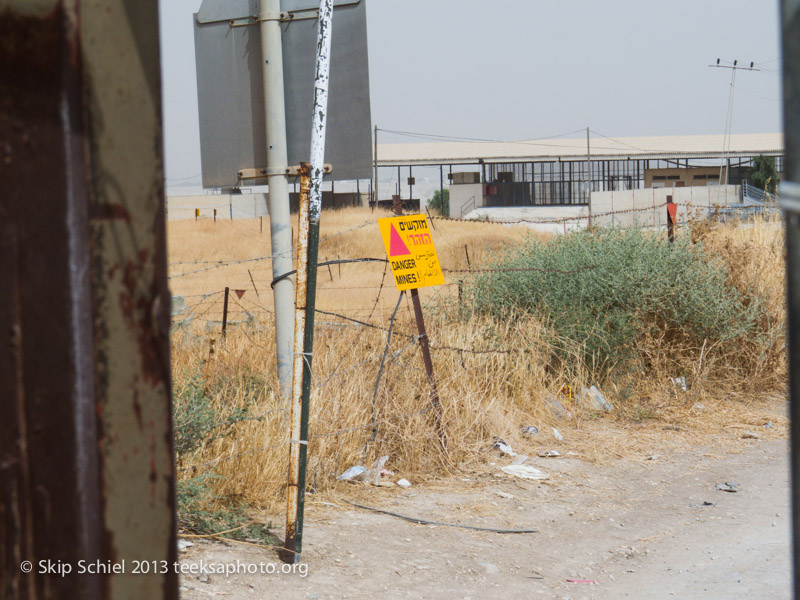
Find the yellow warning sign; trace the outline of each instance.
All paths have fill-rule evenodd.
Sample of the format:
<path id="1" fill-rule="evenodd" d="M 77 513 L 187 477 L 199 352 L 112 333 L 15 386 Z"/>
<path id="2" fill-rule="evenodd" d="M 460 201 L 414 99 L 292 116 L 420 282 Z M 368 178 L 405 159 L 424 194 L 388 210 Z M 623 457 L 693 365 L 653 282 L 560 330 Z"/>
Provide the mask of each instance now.
<path id="1" fill-rule="evenodd" d="M 378 223 L 397 288 L 403 290 L 444 284 L 445 280 L 440 266 L 426 217 L 422 214 L 378 219 Z"/>

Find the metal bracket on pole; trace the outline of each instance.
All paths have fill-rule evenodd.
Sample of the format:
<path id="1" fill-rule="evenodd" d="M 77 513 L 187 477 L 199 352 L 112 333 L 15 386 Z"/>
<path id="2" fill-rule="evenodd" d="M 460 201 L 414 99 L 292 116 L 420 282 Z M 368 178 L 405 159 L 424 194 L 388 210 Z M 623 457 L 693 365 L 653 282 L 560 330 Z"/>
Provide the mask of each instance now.
<path id="1" fill-rule="evenodd" d="M 302 172 L 300 164 L 295 166 L 285 167 L 261 168 L 247 168 L 239 170 L 237 174 L 239 179 L 256 179 L 275 175 L 300 176 Z M 324 174 L 328 174 L 332 173 L 332 166 L 326 163 L 323 170 Z"/>
<path id="2" fill-rule="evenodd" d="M 311 19 L 316 20 L 319 18 L 319 8 L 305 8 L 287 12 L 281 12 L 277 14 L 269 14 L 261 16 L 251 16 L 234 19 L 230 19 L 229 23 L 231 27 L 241 27 L 253 25 L 268 21 L 277 21 L 283 23 L 294 21 L 307 20 Z M 353 0 L 348 2 L 340 2 L 336 4 L 335 8 L 346 6 L 359 4 L 361 0 Z"/>

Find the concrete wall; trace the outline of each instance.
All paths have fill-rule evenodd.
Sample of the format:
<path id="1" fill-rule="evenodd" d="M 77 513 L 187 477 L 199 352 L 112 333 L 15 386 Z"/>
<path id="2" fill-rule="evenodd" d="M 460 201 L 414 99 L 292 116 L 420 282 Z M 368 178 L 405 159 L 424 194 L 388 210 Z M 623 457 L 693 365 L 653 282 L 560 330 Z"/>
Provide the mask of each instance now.
<path id="1" fill-rule="evenodd" d="M 659 226 L 666 226 L 666 208 L 662 206 L 666 201 L 666 196 L 671 195 L 678 206 L 677 223 L 685 223 L 690 216 L 705 216 L 710 208 L 716 205 L 723 206 L 740 203 L 740 187 L 734 185 L 720 186 L 669 188 L 659 188 L 606 192 L 593 192 L 591 197 L 593 224 L 601 226 L 644 226 L 648 227 Z"/>
<path id="2" fill-rule="evenodd" d="M 450 216 L 454 218 L 464 218 L 471 209 L 466 207 L 473 207 L 477 208 L 483 206 L 483 185 L 479 183 L 477 184 L 463 184 L 451 185 L 449 189 L 449 196 Z"/>
<path id="3" fill-rule="evenodd" d="M 167 220 L 186 220 L 195 218 L 195 209 L 200 209 L 200 218 L 208 219 L 213 218 L 213 212 L 216 207 L 218 219 L 238 219 L 255 218 L 268 215 L 267 194 L 244 194 L 230 195 L 211 194 L 207 195 L 167 197 Z"/>
<path id="4" fill-rule="evenodd" d="M 584 205 L 575 206 L 553 205 L 545 206 L 507 207 L 486 207 L 478 208 L 466 214 L 465 218 L 470 219 L 509 222 L 519 221 L 526 226 L 537 231 L 563 233 L 585 227 L 587 222 L 588 208 Z"/>
<path id="5" fill-rule="evenodd" d="M 200 209 L 200 219 L 213 218 L 213 210 L 217 208 L 217 219 L 250 219 L 268 215 L 268 194 L 209 194 L 207 195 L 172 196 L 167 198 L 167 219 L 172 220 L 187 220 L 195 218 L 195 209 Z M 341 192 L 322 191 L 322 209 L 340 208 L 352 206 L 368 206 L 369 200 L 369 193 Z M 299 195 L 291 191 L 290 196 L 290 206 L 292 211 L 296 213 Z"/>

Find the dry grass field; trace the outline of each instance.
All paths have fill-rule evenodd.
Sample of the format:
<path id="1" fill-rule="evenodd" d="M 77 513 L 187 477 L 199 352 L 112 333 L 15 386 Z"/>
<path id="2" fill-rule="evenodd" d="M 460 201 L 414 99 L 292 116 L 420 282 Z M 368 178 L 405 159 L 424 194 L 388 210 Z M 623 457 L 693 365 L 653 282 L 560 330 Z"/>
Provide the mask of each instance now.
<path id="1" fill-rule="evenodd" d="M 388 468 L 417 483 L 484 467 L 493 436 L 501 437 L 518 451 L 530 455 L 546 448 L 572 452 L 590 461 L 609 461 L 621 457 L 643 459 L 666 446 L 732 441 L 743 429 L 757 430 L 765 438 L 785 436 L 787 422 L 779 413 L 785 375 L 781 344 L 749 356 L 742 347 L 706 344 L 664 354 L 663 339 L 647 340 L 651 372 L 631 375 L 625 390 L 613 385 L 602 390 L 616 410 L 600 414 L 559 394 L 563 385 L 593 385 L 577 356 L 568 376 L 546 370 L 548 350 L 542 324 L 534 315 L 506 321 L 477 316 L 459 320 L 437 300 L 443 295 L 456 303 L 458 271 L 484 267 L 535 233 L 523 227 L 435 220 L 433 236 L 448 285 L 421 290 L 442 406 L 449 451 L 439 451 L 421 356 L 412 334 L 416 332 L 409 298 L 401 300 L 382 377 L 375 390 L 388 332 L 324 314 L 317 315 L 313 364 L 308 483 L 313 491 L 334 495 L 346 485 L 334 477 L 354 464 L 369 464 L 379 456 L 389 454 Z M 287 415 L 284 402 L 276 395 L 269 230 L 268 222 L 256 219 L 212 222 L 208 220 L 168 223 L 171 294 L 184 296 L 189 309 L 174 319 L 172 356 L 176 398 L 202 392 L 223 417 L 245 408 L 248 417 L 227 429 L 225 435 L 205 443 L 178 462 L 183 477 L 215 472 L 215 491 L 222 497 L 269 510 L 283 503 L 288 459 Z M 693 224 L 691 234 L 720 256 L 730 268 L 730 284 L 742 290 L 756 290 L 767 305 L 768 327 L 784 328 L 782 229 L 776 221 L 742 225 Z M 317 308 L 386 328 L 399 296 L 382 262 L 328 266 L 319 269 Z M 367 209 L 348 209 L 322 213 L 320 259 L 385 257 L 376 219 L 384 215 Z M 223 340 L 219 333 L 223 288 L 245 291 L 240 299 L 232 290 L 229 320 L 234 323 Z M 547 396 L 558 396 L 572 417 L 558 418 Z M 687 392 L 672 382 L 671 376 L 686 374 Z M 521 427 L 535 425 L 540 433 L 534 437 L 522 436 Z M 554 440 L 553 426 L 563 434 L 564 442 Z M 771 420 L 775 428 L 761 427 Z"/>

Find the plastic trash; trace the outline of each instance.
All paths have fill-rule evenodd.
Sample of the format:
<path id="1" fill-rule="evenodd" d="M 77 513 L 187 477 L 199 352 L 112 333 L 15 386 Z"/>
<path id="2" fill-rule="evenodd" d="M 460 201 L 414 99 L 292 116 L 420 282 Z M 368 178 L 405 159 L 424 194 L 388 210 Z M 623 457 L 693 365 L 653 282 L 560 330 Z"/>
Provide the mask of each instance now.
<path id="1" fill-rule="evenodd" d="M 507 499 L 514 499 L 513 495 L 509 493 L 501 491 L 496 491 L 495 494 L 500 497 Z"/>
<path id="2" fill-rule="evenodd" d="M 403 478 L 397 481 L 396 484 L 397 485 L 401 487 L 406 488 L 411 487 L 412 484 L 407 480 Z"/>
<path id="3" fill-rule="evenodd" d="M 613 405 L 610 404 L 596 386 L 592 385 L 591 388 L 582 388 L 579 398 L 582 404 L 588 403 L 590 406 L 596 410 L 603 410 L 609 412 L 613 410 Z"/>
<path id="4" fill-rule="evenodd" d="M 566 419 L 568 420 L 572 418 L 572 414 L 564 406 L 553 394 L 548 393 L 546 397 L 546 401 L 550 408 L 554 416 L 559 419 Z"/>
<path id="5" fill-rule="evenodd" d="M 178 541 L 178 549 L 181 550 L 185 550 L 195 545 L 193 543 L 187 540 L 179 538 Z"/>
<path id="6" fill-rule="evenodd" d="M 538 480 L 544 480 L 549 478 L 548 474 L 534 467 L 526 465 L 509 465 L 501 468 L 501 470 L 507 474 L 515 476 L 523 479 Z"/>
<path id="7" fill-rule="evenodd" d="M 690 504 L 689 507 L 692 508 L 707 508 L 716 506 L 716 503 L 709 502 L 707 501 L 703 501 L 702 503 L 698 504 Z"/>
<path id="8" fill-rule="evenodd" d="M 527 426 L 522 428 L 522 432 L 524 435 L 532 437 L 533 436 L 538 435 L 539 431 L 538 427 L 531 425 L 532 426 Z"/>
<path id="9" fill-rule="evenodd" d="M 496 449 L 499 449 L 502 453 L 507 454 L 510 456 L 515 456 L 518 454 L 513 451 L 512 447 L 504 442 L 504 440 L 495 437 L 492 447 Z"/>
<path id="10" fill-rule="evenodd" d="M 512 461 L 512 465 L 520 465 L 524 463 L 528 458 L 528 456 L 526 455 L 519 455 Z"/>
<path id="11" fill-rule="evenodd" d="M 500 444 L 496 446 L 496 447 L 501 450 L 504 454 L 507 454 L 511 456 L 515 456 L 518 454 L 517 453 L 513 451 L 512 447 L 506 444 Z"/>
<path id="12" fill-rule="evenodd" d="M 337 480 L 354 481 L 362 480 L 367 470 L 364 466 L 360 465 L 356 465 L 348 469 L 343 473 L 337 477 Z"/>
<path id="13" fill-rule="evenodd" d="M 729 483 L 719 483 L 715 486 L 717 490 L 722 491 L 733 493 L 737 493 L 740 486 L 740 483 Z"/>
<path id="14" fill-rule="evenodd" d="M 554 436 L 557 441 L 563 441 L 563 436 L 556 428 L 552 428 Z"/>
<path id="15" fill-rule="evenodd" d="M 683 392 L 686 392 L 687 390 L 686 378 L 682 376 L 683 377 L 670 378 L 673 385 L 678 386 L 680 387 Z"/>
<path id="16" fill-rule="evenodd" d="M 381 472 L 389 458 L 389 456 L 385 455 L 376 460 L 364 474 L 363 479 L 365 482 L 377 485 L 380 481 Z"/>
<path id="17" fill-rule="evenodd" d="M 774 425 L 772 421 L 769 421 L 762 426 L 767 429 L 771 429 L 774 428 Z"/>
<path id="18" fill-rule="evenodd" d="M 560 453 L 556 450 L 549 450 L 547 451 L 542 451 L 538 453 L 538 456 L 547 458 L 554 457 L 561 457 Z"/>
<path id="19" fill-rule="evenodd" d="M 741 437 L 744 439 L 759 439 L 761 435 L 757 433 L 752 431 L 744 430 Z"/>

